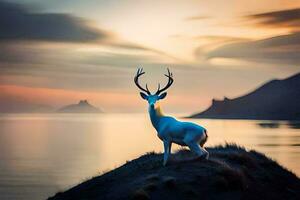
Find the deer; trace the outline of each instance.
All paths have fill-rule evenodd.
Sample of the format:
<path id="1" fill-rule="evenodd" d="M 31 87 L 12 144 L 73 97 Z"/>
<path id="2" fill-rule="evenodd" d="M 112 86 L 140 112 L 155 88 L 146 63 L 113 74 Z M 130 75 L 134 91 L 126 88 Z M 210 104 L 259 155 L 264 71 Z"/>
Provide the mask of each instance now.
<path id="1" fill-rule="evenodd" d="M 163 99 L 167 96 L 166 90 L 174 83 L 173 74 L 167 68 L 168 73 L 164 74 L 168 79 L 167 84 L 162 88 L 160 88 L 160 84 L 158 84 L 158 90 L 153 94 L 149 91 L 147 83 L 145 88 L 141 86 L 139 82 L 139 78 L 145 73 L 142 68 L 138 68 L 137 72 L 134 78 L 134 81 L 137 87 L 141 90 L 140 94 L 141 98 L 147 101 L 149 105 L 148 111 L 152 125 L 156 129 L 158 138 L 162 140 L 164 148 L 163 165 L 164 166 L 167 164 L 172 145 L 174 143 L 183 146 L 187 146 L 197 157 L 195 158 L 203 158 L 208 159 L 209 155 L 208 151 L 204 149 L 204 145 L 208 139 L 207 130 L 203 127 L 197 124 L 190 122 L 180 121 L 170 116 L 166 116 L 162 113 L 161 108 L 158 102 Z"/>

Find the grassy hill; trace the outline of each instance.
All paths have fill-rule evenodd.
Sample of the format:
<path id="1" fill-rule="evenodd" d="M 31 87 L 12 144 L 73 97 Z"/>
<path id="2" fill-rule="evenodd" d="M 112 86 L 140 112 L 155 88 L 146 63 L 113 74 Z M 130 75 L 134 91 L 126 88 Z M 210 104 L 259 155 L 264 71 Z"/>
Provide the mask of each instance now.
<path id="1" fill-rule="evenodd" d="M 82 183 L 64 192 L 59 192 L 48 200 L 81 200 L 108 199 L 112 200 L 117 199 L 170 199 L 174 200 L 193 199 L 255 199 L 300 199 L 300 179 L 295 175 L 272 160 L 262 154 L 255 151 L 248 151 L 241 147 L 234 145 L 226 145 L 206 149 L 210 152 L 210 160 L 198 160 L 189 150 L 182 150 L 172 155 L 171 160 L 167 166 L 162 167 L 162 154 L 149 153 L 127 163 L 122 166 L 107 173 Z"/>

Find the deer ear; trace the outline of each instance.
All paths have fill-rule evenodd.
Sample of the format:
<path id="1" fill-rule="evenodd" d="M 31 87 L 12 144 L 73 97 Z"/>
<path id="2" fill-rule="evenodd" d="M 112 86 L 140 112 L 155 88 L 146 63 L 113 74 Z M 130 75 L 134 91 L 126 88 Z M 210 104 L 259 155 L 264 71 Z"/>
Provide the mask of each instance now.
<path id="1" fill-rule="evenodd" d="M 162 93 L 160 96 L 159 94 L 159 98 L 160 100 L 165 98 L 167 96 L 167 92 Z"/>
<path id="2" fill-rule="evenodd" d="M 140 95 L 143 99 L 148 100 L 148 96 L 145 94 L 141 92 L 140 91 Z"/>

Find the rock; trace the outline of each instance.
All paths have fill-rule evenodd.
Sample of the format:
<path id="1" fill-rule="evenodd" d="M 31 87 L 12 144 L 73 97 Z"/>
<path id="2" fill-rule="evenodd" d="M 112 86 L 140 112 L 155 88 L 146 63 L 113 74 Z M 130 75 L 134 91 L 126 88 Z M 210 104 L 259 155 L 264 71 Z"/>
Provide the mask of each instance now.
<path id="1" fill-rule="evenodd" d="M 99 109 L 93 106 L 86 100 L 79 100 L 81 101 L 77 104 L 73 104 L 65 106 L 58 110 L 57 112 L 62 113 L 99 113 L 103 112 Z"/>
<path id="2" fill-rule="evenodd" d="M 283 80 L 273 80 L 263 85 L 254 91 L 238 98 L 230 99 L 224 96 L 224 100 L 217 100 L 213 99 L 212 104 L 209 108 L 202 112 L 195 114 L 190 117 L 195 118 L 204 118 L 227 119 L 249 119 L 272 120 L 300 120 L 300 106 L 299 102 L 300 96 L 300 73 L 293 76 Z"/>

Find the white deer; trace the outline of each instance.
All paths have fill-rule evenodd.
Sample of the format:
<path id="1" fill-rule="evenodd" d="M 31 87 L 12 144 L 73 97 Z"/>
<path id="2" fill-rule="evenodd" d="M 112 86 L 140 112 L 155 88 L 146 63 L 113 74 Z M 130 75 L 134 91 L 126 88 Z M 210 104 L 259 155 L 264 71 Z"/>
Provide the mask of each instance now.
<path id="1" fill-rule="evenodd" d="M 141 90 L 140 94 L 143 99 L 148 101 L 149 107 L 149 113 L 152 124 L 155 129 L 156 129 L 158 137 L 163 141 L 164 147 L 164 154 L 163 165 L 167 164 L 168 159 L 171 149 L 172 143 L 178 144 L 182 146 L 189 146 L 190 150 L 200 157 L 204 157 L 208 160 L 209 154 L 203 147 L 208 138 L 206 129 L 194 123 L 188 122 L 183 122 L 179 121 L 172 117 L 168 116 L 164 116 L 161 111 L 160 107 L 157 102 L 158 101 L 166 97 L 167 93 L 162 91 L 167 90 L 171 86 L 173 82 L 173 77 L 168 68 L 168 74 L 164 74 L 168 79 L 168 83 L 164 88 L 160 89 L 160 84 L 158 84 L 158 88 L 156 94 L 151 94 L 146 83 L 146 90 L 141 86 L 138 81 L 139 77 L 145 73 L 142 68 L 139 68 L 135 77 L 134 76 L 134 81 L 137 87 Z"/>

